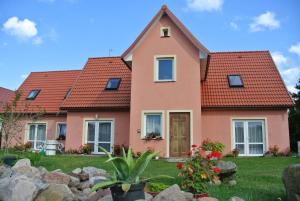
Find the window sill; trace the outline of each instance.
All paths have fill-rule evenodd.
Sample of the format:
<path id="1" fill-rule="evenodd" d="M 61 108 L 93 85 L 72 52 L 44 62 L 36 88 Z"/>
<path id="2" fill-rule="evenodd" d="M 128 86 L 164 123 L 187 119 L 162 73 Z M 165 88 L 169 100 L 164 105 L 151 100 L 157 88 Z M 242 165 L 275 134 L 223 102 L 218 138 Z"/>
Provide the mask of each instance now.
<path id="1" fill-rule="evenodd" d="M 166 83 L 171 82 L 176 82 L 176 80 L 156 80 L 153 82 L 157 83 L 161 83 L 168 82 Z"/>
<path id="2" fill-rule="evenodd" d="M 161 137 L 157 137 L 159 138 L 142 138 L 142 140 L 149 141 L 159 141 L 164 139 Z"/>

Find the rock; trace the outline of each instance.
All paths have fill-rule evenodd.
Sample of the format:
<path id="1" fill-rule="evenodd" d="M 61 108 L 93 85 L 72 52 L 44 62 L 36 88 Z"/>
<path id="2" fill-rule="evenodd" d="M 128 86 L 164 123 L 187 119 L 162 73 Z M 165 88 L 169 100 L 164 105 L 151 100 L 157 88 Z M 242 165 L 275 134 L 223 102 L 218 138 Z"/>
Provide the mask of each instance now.
<path id="1" fill-rule="evenodd" d="M 70 187 L 70 190 L 74 193 L 72 194 L 76 194 L 75 195 L 80 193 L 80 191 L 75 187 Z"/>
<path id="2" fill-rule="evenodd" d="M 13 170 L 16 169 L 26 166 L 29 166 L 30 168 L 31 164 L 31 163 L 29 159 L 26 158 L 18 160 L 14 166 L 12 168 Z"/>
<path id="3" fill-rule="evenodd" d="M 218 199 L 211 197 L 206 197 L 202 198 L 199 198 L 198 201 L 218 201 Z"/>
<path id="4" fill-rule="evenodd" d="M 22 200 L 23 201 L 32 201 L 40 191 L 46 189 L 48 185 L 40 181 L 33 178 L 28 178 L 27 176 L 23 175 L 15 175 L 11 177 L 7 177 L 1 180 L 0 181 L 0 200 L 9 201 L 18 201 Z"/>
<path id="5" fill-rule="evenodd" d="M 74 196 L 70 189 L 69 189 L 67 185 L 63 184 L 50 184 L 49 187 L 38 195 L 35 201 L 72 201 L 74 200 Z"/>
<path id="6" fill-rule="evenodd" d="M 1 178 L 10 177 L 12 174 L 12 172 L 11 168 L 7 167 L 9 166 L 2 165 L 1 167 L 0 165 L 0 180 Z"/>
<path id="7" fill-rule="evenodd" d="M 86 195 L 89 195 L 91 192 L 91 188 L 85 188 L 87 189 L 83 189 L 83 193 Z"/>
<path id="8" fill-rule="evenodd" d="M 93 176 L 95 177 L 91 177 L 90 176 L 89 181 L 91 185 L 95 185 L 97 183 L 107 180 L 107 178 L 103 176 Z"/>
<path id="9" fill-rule="evenodd" d="M 41 166 L 39 167 L 38 168 L 38 169 L 40 173 L 41 176 L 46 175 L 44 174 L 48 173 L 47 169 Z"/>
<path id="10" fill-rule="evenodd" d="M 51 173 L 47 173 L 43 176 L 43 180 L 48 183 L 57 184 L 64 184 L 68 185 L 70 183 L 70 179 L 71 180 L 69 175 L 59 172 L 49 172 Z"/>
<path id="11" fill-rule="evenodd" d="M 102 189 L 104 190 L 99 190 L 92 195 L 90 195 L 89 200 L 90 201 L 97 201 L 104 197 L 108 195 L 111 195 L 111 193 L 110 189 Z"/>
<path id="12" fill-rule="evenodd" d="M 239 197 L 235 196 L 233 197 L 232 197 L 227 201 L 243 201 L 245 200 Z"/>
<path id="13" fill-rule="evenodd" d="M 57 172 L 62 173 L 64 172 L 60 169 L 56 169 L 51 172 Z"/>
<path id="14" fill-rule="evenodd" d="M 183 191 L 184 196 L 186 200 L 187 201 L 193 201 L 194 199 L 193 195 L 194 196 L 193 194 L 189 192 L 185 192 Z"/>
<path id="15" fill-rule="evenodd" d="M 221 173 L 220 171 L 219 176 L 222 182 L 227 183 L 231 180 L 235 179 L 234 178 L 234 174 L 236 173 L 237 169 L 237 167 L 235 163 L 231 161 L 220 161 L 216 166 L 221 169 Z"/>
<path id="16" fill-rule="evenodd" d="M 282 179 L 286 190 L 287 200 L 288 201 L 299 201 L 300 199 L 300 164 L 295 164 L 287 167 L 283 172 Z"/>
<path id="17" fill-rule="evenodd" d="M 83 181 L 85 182 L 81 182 L 78 187 L 79 190 L 83 190 L 87 188 L 90 188 L 91 186 L 89 181 Z"/>
<path id="18" fill-rule="evenodd" d="M 80 183 L 80 182 L 79 178 L 71 176 L 70 175 L 70 179 L 69 186 L 72 187 L 78 187 Z"/>
<path id="19" fill-rule="evenodd" d="M 25 165 L 18 164 L 18 165 L 16 164 L 12 169 L 13 170 L 13 174 L 25 175 L 26 176 L 30 178 L 34 178 L 39 179 L 41 177 L 41 173 L 39 169 L 38 168 L 26 165 L 25 162 L 23 164 Z M 16 162 L 18 163 L 20 161 Z"/>
<path id="20" fill-rule="evenodd" d="M 236 180 L 230 180 L 229 182 L 228 180 L 228 185 L 233 186 L 235 186 L 237 184 Z"/>
<path id="21" fill-rule="evenodd" d="M 89 174 L 84 173 L 80 173 L 78 176 L 80 180 L 81 181 L 85 181 L 89 180 Z"/>
<path id="22" fill-rule="evenodd" d="M 72 173 L 76 175 L 80 174 L 82 172 L 81 168 L 77 168 L 73 170 L 72 169 Z"/>
<path id="23" fill-rule="evenodd" d="M 111 194 L 104 196 L 104 197 L 99 199 L 98 201 L 112 201 L 112 195 Z"/>
<path id="24" fill-rule="evenodd" d="M 106 176 L 107 174 L 107 172 L 105 170 L 96 168 L 94 167 L 84 167 L 82 170 L 82 172 L 88 174 L 90 178 L 96 176 Z"/>
<path id="25" fill-rule="evenodd" d="M 147 201 L 151 201 L 153 198 L 153 196 L 148 193 L 145 192 L 145 200 Z"/>
<path id="26" fill-rule="evenodd" d="M 155 197 L 151 200 L 154 201 L 186 201 L 184 194 L 180 189 L 178 185 L 176 184 L 174 185 L 173 185 L 161 192 Z"/>

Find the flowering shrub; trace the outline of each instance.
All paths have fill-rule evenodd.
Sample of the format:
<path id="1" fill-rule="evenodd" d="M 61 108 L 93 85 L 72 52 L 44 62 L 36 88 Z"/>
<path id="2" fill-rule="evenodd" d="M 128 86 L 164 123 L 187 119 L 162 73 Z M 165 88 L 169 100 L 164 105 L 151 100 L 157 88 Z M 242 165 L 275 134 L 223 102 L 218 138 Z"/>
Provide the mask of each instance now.
<path id="1" fill-rule="evenodd" d="M 79 152 L 83 154 L 91 154 L 91 149 L 90 145 L 86 144 L 82 145 L 79 147 Z"/>
<path id="2" fill-rule="evenodd" d="M 203 141 L 201 147 L 203 149 L 206 151 L 217 151 L 222 153 L 224 151 L 225 145 L 221 143 L 216 141 L 214 142 L 208 139 L 207 139 Z"/>
<path id="3" fill-rule="evenodd" d="M 177 167 L 180 171 L 178 175 L 181 179 L 181 188 L 190 192 L 197 194 L 207 192 L 207 185 L 209 182 L 218 183 L 219 179 L 218 174 L 222 171 L 216 165 L 221 157 L 222 157 L 222 153 L 216 150 L 212 151 L 207 151 L 202 148 L 202 146 L 192 145 L 192 148 L 190 152 L 190 156 L 186 163 L 177 163 Z"/>

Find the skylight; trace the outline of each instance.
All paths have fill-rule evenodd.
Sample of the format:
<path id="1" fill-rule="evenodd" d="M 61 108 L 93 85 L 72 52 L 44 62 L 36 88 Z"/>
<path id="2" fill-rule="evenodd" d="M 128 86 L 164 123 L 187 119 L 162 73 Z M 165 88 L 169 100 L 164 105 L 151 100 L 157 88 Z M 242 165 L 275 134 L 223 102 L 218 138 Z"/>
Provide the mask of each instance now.
<path id="1" fill-rule="evenodd" d="M 109 79 L 106 86 L 106 90 L 117 90 L 119 87 L 121 79 L 119 78 L 113 78 Z"/>
<path id="2" fill-rule="evenodd" d="M 231 87 L 243 87 L 243 82 L 240 75 L 228 75 L 228 80 L 230 88 Z"/>
<path id="3" fill-rule="evenodd" d="M 34 100 L 36 98 L 40 91 L 39 89 L 35 89 L 31 91 L 28 95 L 26 99 L 29 100 Z"/>

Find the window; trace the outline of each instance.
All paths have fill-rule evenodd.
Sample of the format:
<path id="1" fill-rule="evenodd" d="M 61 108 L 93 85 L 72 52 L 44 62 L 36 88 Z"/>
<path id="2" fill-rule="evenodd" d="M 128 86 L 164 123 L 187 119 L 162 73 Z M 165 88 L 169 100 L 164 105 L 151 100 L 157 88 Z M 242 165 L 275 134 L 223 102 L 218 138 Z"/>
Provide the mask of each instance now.
<path id="1" fill-rule="evenodd" d="M 36 89 L 35 89 L 31 91 L 28 95 L 26 99 L 29 100 L 34 100 L 37 96 L 39 94 L 40 90 Z"/>
<path id="2" fill-rule="evenodd" d="M 59 139 L 64 140 L 65 140 L 66 134 L 66 130 L 67 126 L 66 123 L 57 123 L 57 135 Z"/>
<path id="3" fill-rule="evenodd" d="M 164 58 L 157 58 L 156 61 L 156 81 L 175 81 L 175 64 L 174 57 L 166 57 Z"/>
<path id="4" fill-rule="evenodd" d="M 148 114 L 144 114 L 144 137 L 162 137 L 162 114 L 160 113 L 146 113 Z"/>
<path id="5" fill-rule="evenodd" d="M 160 36 L 163 37 L 170 37 L 170 28 L 168 27 L 163 27 L 161 28 L 161 32 Z"/>
<path id="6" fill-rule="evenodd" d="M 235 120 L 233 121 L 234 127 L 234 140 L 235 148 L 239 149 L 241 155 L 249 156 L 262 155 L 264 154 L 266 145 L 265 144 L 265 120 L 261 120 L 257 119 L 259 120 Z"/>
<path id="7" fill-rule="evenodd" d="M 229 75 L 228 78 L 229 86 L 232 87 L 243 87 L 243 83 L 240 75 Z"/>
<path id="8" fill-rule="evenodd" d="M 45 143 L 46 139 L 46 124 L 29 124 L 29 128 L 28 141 L 31 142 L 32 148 L 36 150 L 40 150 Z"/>
<path id="9" fill-rule="evenodd" d="M 109 79 L 106 86 L 106 90 L 117 90 L 119 87 L 121 80 L 120 78 L 113 78 Z"/>

